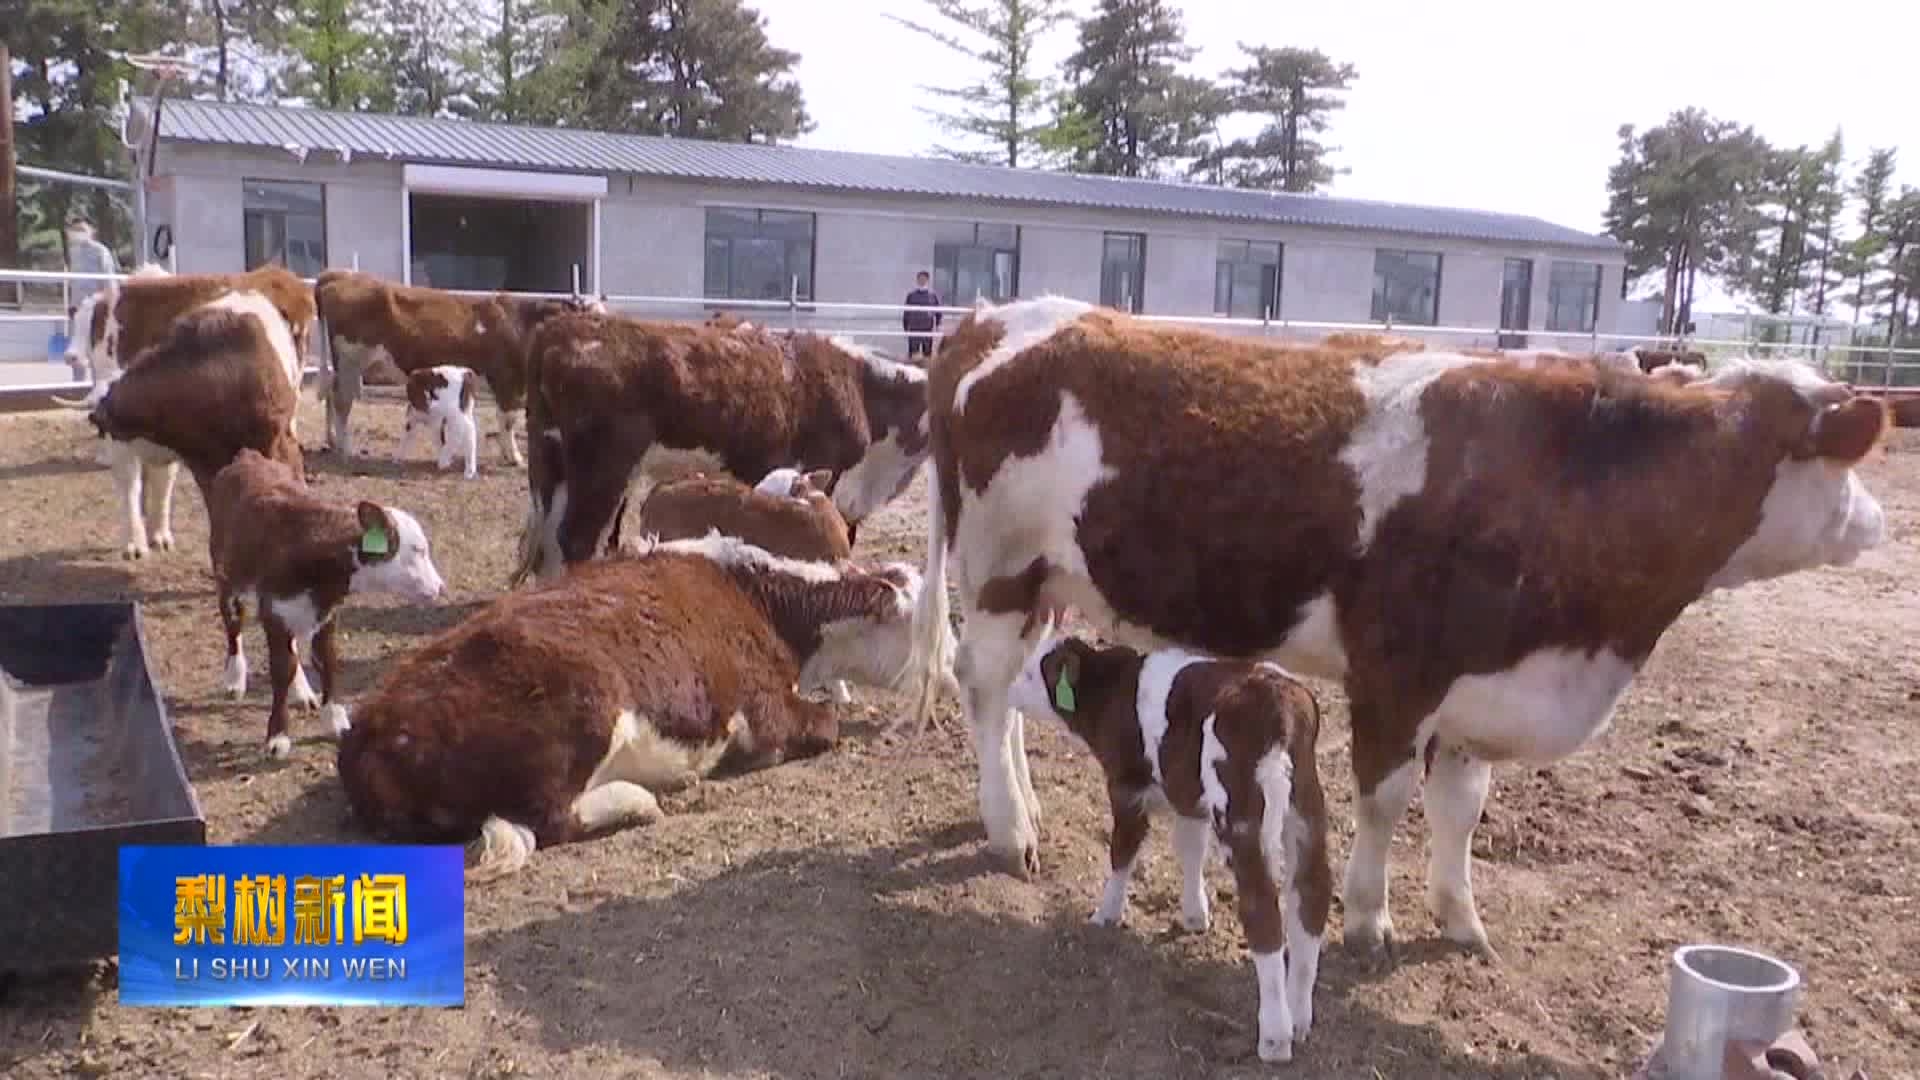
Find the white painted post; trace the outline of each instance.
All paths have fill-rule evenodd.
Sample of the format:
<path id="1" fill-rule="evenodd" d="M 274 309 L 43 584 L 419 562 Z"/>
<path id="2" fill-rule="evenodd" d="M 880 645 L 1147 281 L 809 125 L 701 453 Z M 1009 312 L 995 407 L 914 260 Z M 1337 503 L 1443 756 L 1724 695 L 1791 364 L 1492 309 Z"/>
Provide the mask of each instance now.
<path id="1" fill-rule="evenodd" d="M 577 296 L 581 295 L 581 281 L 580 264 L 576 262 L 572 264 L 572 291 L 573 295 Z"/>
<path id="2" fill-rule="evenodd" d="M 402 283 L 411 285 L 411 230 L 410 226 L 411 190 L 403 184 L 401 198 L 401 231 Z"/>
<path id="3" fill-rule="evenodd" d="M 352 253 L 352 258 L 351 265 L 353 270 L 357 272 L 360 268 L 359 254 L 356 248 Z"/>
<path id="4" fill-rule="evenodd" d="M 178 244 L 169 246 L 168 257 L 169 272 L 174 274 L 178 273 L 177 259 L 178 249 Z"/>
<path id="5" fill-rule="evenodd" d="M 601 252 L 602 248 L 601 214 L 602 204 L 600 199 L 594 199 L 592 203 L 590 227 L 590 249 L 591 283 L 596 293 L 604 297 L 607 291 L 602 274 Z"/>

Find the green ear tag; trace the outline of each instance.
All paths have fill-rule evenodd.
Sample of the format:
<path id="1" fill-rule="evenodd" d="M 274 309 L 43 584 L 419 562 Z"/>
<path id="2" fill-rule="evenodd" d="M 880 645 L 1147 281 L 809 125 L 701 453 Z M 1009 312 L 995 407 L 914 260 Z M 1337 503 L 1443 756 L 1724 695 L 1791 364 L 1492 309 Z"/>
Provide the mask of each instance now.
<path id="1" fill-rule="evenodd" d="M 1075 693 L 1064 668 L 1058 676 L 1053 689 L 1055 707 L 1063 714 L 1069 714 L 1075 711 Z"/>
<path id="2" fill-rule="evenodd" d="M 387 533 L 383 526 L 377 524 L 368 528 L 363 534 L 360 544 L 360 549 L 363 554 L 374 555 L 383 555 L 389 553 L 389 545 Z"/>

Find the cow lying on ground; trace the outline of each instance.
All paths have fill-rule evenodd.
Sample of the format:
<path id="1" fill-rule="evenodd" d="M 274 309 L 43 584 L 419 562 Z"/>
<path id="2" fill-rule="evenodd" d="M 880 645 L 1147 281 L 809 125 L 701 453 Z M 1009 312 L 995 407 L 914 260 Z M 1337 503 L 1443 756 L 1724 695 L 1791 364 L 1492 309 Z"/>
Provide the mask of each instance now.
<path id="1" fill-rule="evenodd" d="M 170 528 L 173 475 L 184 462 L 208 506 L 215 475 L 245 449 L 255 450 L 300 472 L 305 467 L 294 424 L 299 401 L 299 368 L 288 326 L 261 293 L 232 292 L 174 319 L 163 336 L 132 359 L 125 370 L 100 385 L 104 391 L 89 414 L 90 423 L 109 441 L 114 480 L 122 507 L 127 539 L 122 554 L 135 559 L 146 553 L 148 541 L 166 551 L 174 544 Z M 152 483 L 154 470 L 165 470 L 164 482 Z"/>
<path id="2" fill-rule="evenodd" d="M 530 440 L 528 464 L 529 508 L 512 585 L 534 577 L 545 579 L 616 545 L 630 490 L 639 496 L 671 470 L 724 472 L 753 485 L 775 467 L 793 464 L 832 473 L 831 497 L 848 524 L 850 542 L 861 520 L 904 491 L 926 456 L 925 372 L 841 339 L 646 321 L 610 315 L 576 314 L 550 319 L 535 331 L 528 355 Z"/>
<path id="3" fill-rule="evenodd" d="M 1091 922 L 1114 926 L 1124 917 L 1129 884 L 1156 808 L 1174 812 L 1173 843 L 1182 873 L 1182 919 L 1187 929 L 1204 933 L 1211 921 L 1205 876 L 1210 834 L 1217 840 L 1234 874 L 1242 927 L 1254 959 L 1258 990 L 1258 1055 L 1265 1061 L 1290 1061 L 1294 1042 L 1306 1040 L 1313 1022 L 1312 998 L 1331 897 L 1326 808 L 1315 759 L 1321 712 L 1312 691 L 1273 664 L 1214 660 L 1175 649 L 1144 654 L 1122 645 L 1097 648 L 1077 638 L 1059 638 L 1045 631 L 1010 688 L 1010 705 L 1032 718 L 1052 716 L 1089 747 L 1105 774 L 1112 813 L 1109 878 Z M 1037 592 L 1044 576 L 1044 564 L 1036 559 L 1024 580 Z"/>
<path id="4" fill-rule="evenodd" d="M 673 792 L 717 771 L 741 772 L 820 754 L 836 745 L 839 725 L 832 708 L 799 696 L 836 678 L 889 688 L 907 662 L 919 573 L 904 563 L 873 571 L 782 559 L 717 533 L 702 539 L 640 544 L 576 569 L 549 587 L 504 595 L 482 611 L 393 664 L 361 706 L 340 746 L 338 770 L 350 804 L 362 826 L 388 839 L 458 841 L 479 835 L 481 852 L 473 877 L 482 881 L 518 870 L 534 851 L 659 818 L 656 792 Z"/>
<path id="5" fill-rule="evenodd" d="M 313 494 L 298 471 L 246 449 L 215 477 L 209 503 L 213 569 L 227 649 L 224 687 L 236 698 L 244 695 L 249 671 L 240 643 L 247 596 L 253 597 L 267 639 L 272 696 L 265 751 L 276 759 L 290 754 L 287 714 L 289 701 L 306 709 L 318 705 L 336 736 L 346 728 L 347 712 L 336 700 L 337 661 L 334 614 L 350 593 L 392 593 L 420 603 L 440 597 L 445 585 L 432 560 L 428 538 L 417 520 L 404 510 L 371 502 L 336 503 Z M 301 663 L 310 648 L 320 683 L 320 696 L 313 695 Z"/>
<path id="6" fill-rule="evenodd" d="M 436 452 L 436 466 L 442 470 L 449 468 L 458 453 L 464 456 L 466 479 L 477 477 L 478 436 L 474 413 L 476 376 L 470 369 L 452 364 L 414 370 L 408 377 L 405 390 L 407 402 L 398 456 L 404 459 L 416 435 L 424 433 Z"/>
<path id="7" fill-rule="evenodd" d="M 716 529 L 723 535 L 736 537 L 780 556 L 805 561 L 838 562 L 852 557 L 845 521 L 830 501 L 812 486 L 825 480 L 800 476 L 779 495 L 746 485 L 728 475 L 694 474 L 654 486 L 640 507 L 638 533 L 666 540 L 699 538 Z"/>
<path id="8" fill-rule="evenodd" d="M 1470 884 L 1470 846 L 1495 761 L 1549 762 L 1575 751 L 1598 731 L 1665 631 L 1698 596 L 1810 568 L 1845 565 L 1886 540 L 1885 514 L 1853 470 L 1885 431 L 1885 408 L 1797 364 L 1741 361 L 1687 387 L 1590 364 L 1523 365 L 1435 350 L 1371 361 L 1321 347 L 1284 345 L 1163 326 L 1051 296 L 978 311 L 955 328 L 931 366 L 929 411 L 934 470 L 926 584 L 916 630 L 921 678 L 947 656 L 946 567 L 950 557 L 965 622 L 953 665 L 980 756 L 980 803 L 992 846 L 1029 874 L 1037 867 L 1037 815 L 1019 717 L 1008 715 L 1007 690 L 1031 642 L 1036 610 L 1069 605 L 1116 639 L 1143 648 L 1174 645 L 1229 658 L 1272 658 L 1298 674 L 1342 681 L 1350 702 L 1357 827 L 1344 882 L 1345 939 L 1355 947 L 1390 945 L 1386 866 L 1390 839 L 1423 775 L 1430 830 L 1429 903 L 1448 937 L 1491 955 Z M 1015 579 L 1039 559 L 1045 571 L 1037 605 Z M 930 720 L 935 688 L 926 680 L 909 723 Z"/>
<path id="9" fill-rule="evenodd" d="M 499 437 L 506 463 L 517 467 L 523 460 L 515 436 L 524 412 L 525 350 L 529 334 L 547 319 L 564 312 L 605 310 L 599 301 L 577 296 L 562 299 L 520 298 L 503 293 L 473 297 L 425 287 L 395 284 L 361 271 L 330 269 L 319 274 L 312 290 L 329 364 L 319 386 L 328 411 L 329 447 L 344 457 L 353 455 L 349 418 L 362 388 L 363 371 L 373 355 L 384 354 L 405 374 L 447 363 L 469 368 L 487 382 L 500 415 Z"/>
<path id="10" fill-rule="evenodd" d="M 53 399 L 64 407 L 90 411 L 150 347 L 163 339 L 178 317 L 216 302 L 247 295 L 263 299 L 281 318 L 289 346 L 279 353 L 297 397 L 303 376 L 306 344 L 314 315 L 310 292 L 298 278 L 281 267 L 264 267 L 241 274 L 173 275 L 150 263 L 82 301 L 72 318 L 76 327 L 86 326 L 84 340 L 77 334 L 68 347 L 84 349 L 94 381 L 84 400 Z M 170 550 L 174 541 L 171 526 L 172 501 L 179 461 L 165 454 L 144 453 L 125 441 L 108 441 L 104 461 L 110 467 L 129 523 L 123 554 L 130 559 L 142 558 L 154 548 Z M 188 401 L 186 416 L 197 416 L 199 407 Z"/>

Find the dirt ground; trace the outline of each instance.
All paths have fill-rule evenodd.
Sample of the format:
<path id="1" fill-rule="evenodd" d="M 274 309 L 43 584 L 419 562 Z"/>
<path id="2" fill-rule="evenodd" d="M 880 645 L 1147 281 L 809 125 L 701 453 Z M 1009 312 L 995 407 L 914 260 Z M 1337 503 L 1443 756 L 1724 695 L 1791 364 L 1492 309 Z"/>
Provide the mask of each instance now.
<path id="1" fill-rule="evenodd" d="M 1157 824 L 1127 926 L 1109 931 L 1086 925 L 1104 875 L 1108 816 L 1097 768 L 1054 730 L 1036 727 L 1028 740 L 1045 815 L 1038 880 L 1017 882 L 984 853 L 970 746 L 952 730 L 903 751 L 880 748 L 874 728 L 902 702 L 867 693 L 842 748 L 827 756 L 662 799 L 669 817 L 653 826 L 538 855 L 522 876 L 468 893 L 468 997 L 464 1009 L 137 1009 L 116 1004 L 113 967 L 22 981 L 0 1008 L 0 1074 L 9 1077 L 1217 1077 L 1271 1075 L 1254 1056 L 1256 990 L 1224 868 L 1212 869 L 1217 918 L 1204 937 L 1179 931 L 1176 871 L 1165 824 Z M 1552 769 L 1499 769 L 1477 847 L 1476 890 L 1502 963 L 1491 967 L 1439 943 L 1423 904 L 1425 822 L 1411 812 L 1395 843 L 1392 906 L 1402 941 L 1397 966 L 1377 971 L 1340 948 L 1337 904 L 1310 1039 L 1289 1072 L 1314 1077 L 1625 1077 L 1644 1056 L 1663 1022 L 1668 955 L 1679 944 L 1709 939 L 1766 949 L 1802 967 L 1804 1025 L 1836 1080 L 1863 1066 L 1874 1080 L 1920 1076 L 1920 739 L 1920 547 L 1920 438 L 1907 430 L 1864 473 L 1891 513 L 1896 542 L 1846 571 L 1813 572 L 1698 603 L 1669 633 L 1600 741 Z M 318 718 L 297 714 L 295 754 L 282 764 L 264 759 L 265 679 L 238 705 L 217 693 L 222 643 L 210 591 L 203 506 L 184 475 L 176 502 L 177 550 L 137 564 L 121 561 L 111 482 L 77 413 L 0 418 L 0 600 L 140 598 L 159 680 L 215 843 L 354 842 Z M 478 481 L 436 474 L 426 458 L 396 464 L 399 406 L 368 401 L 354 419 L 371 461 L 357 477 L 314 455 L 322 491 L 395 500 L 424 520 L 453 596 L 436 610 L 360 598 L 342 612 L 345 690 L 358 695 L 385 661 L 499 592 L 524 504 L 524 479 L 487 444 Z M 1326 686 L 1322 767 L 1334 805 L 1336 875 L 1351 840 L 1344 700 Z M 924 507 L 920 486 L 862 532 L 863 555 L 920 557 Z M 257 623 L 245 641 L 255 672 L 267 670 Z M 310 444 L 322 427 L 309 393 L 301 428 Z"/>

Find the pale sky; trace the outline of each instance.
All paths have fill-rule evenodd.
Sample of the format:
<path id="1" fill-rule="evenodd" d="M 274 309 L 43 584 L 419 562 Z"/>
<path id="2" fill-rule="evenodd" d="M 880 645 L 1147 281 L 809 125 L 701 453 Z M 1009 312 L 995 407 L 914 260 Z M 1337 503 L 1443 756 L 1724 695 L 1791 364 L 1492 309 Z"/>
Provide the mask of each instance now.
<path id="1" fill-rule="evenodd" d="M 1281 3 L 1276 0 L 1182 0 L 1189 42 L 1200 49 L 1192 69 L 1210 75 L 1240 62 L 1236 42 L 1312 47 L 1357 67 L 1358 75 L 1328 135 L 1336 164 L 1352 169 L 1328 190 L 1336 196 L 1514 212 L 1596 232 L 1603 228 L 1606 171 L 1616 158 L 1618 125 L 1653 126 L 1674 110 L 1694 104 L 1719 117 L 1750 124 L 1776 145 L 1820 144 L 1839 125 L 1845 136 L 1850 172 L 1873 146 L 1902 147 L 1898 182 L 1920 185 L 1920 97 L 1914 96 L 1913 59 L 1898 54 L 1920 37 L 1920 4 L 1912 0 L 1827 0 L 1823 2 L 1644 0 L 1559 5 L 1532 0 L 1350 0 L 1344 3 Z M 883 17 L 882 11 L 941 25 L 921 0 L 752 0 L 766 16 L 772 41 L 802 54 L 799 76 L 817 127 L 801 145 L 882 153 L 921 154 L 948 136 L 915 106 L 943 104 L 919 85 L 959 85 L 970 77 L 967 60 Z M 1043 52 L 1052 71 L 1075 45 L 1071 26 L 1057 30 Z M 1722 311 L 1731 305 L 1715 294 L 1700 309 Z"/>

